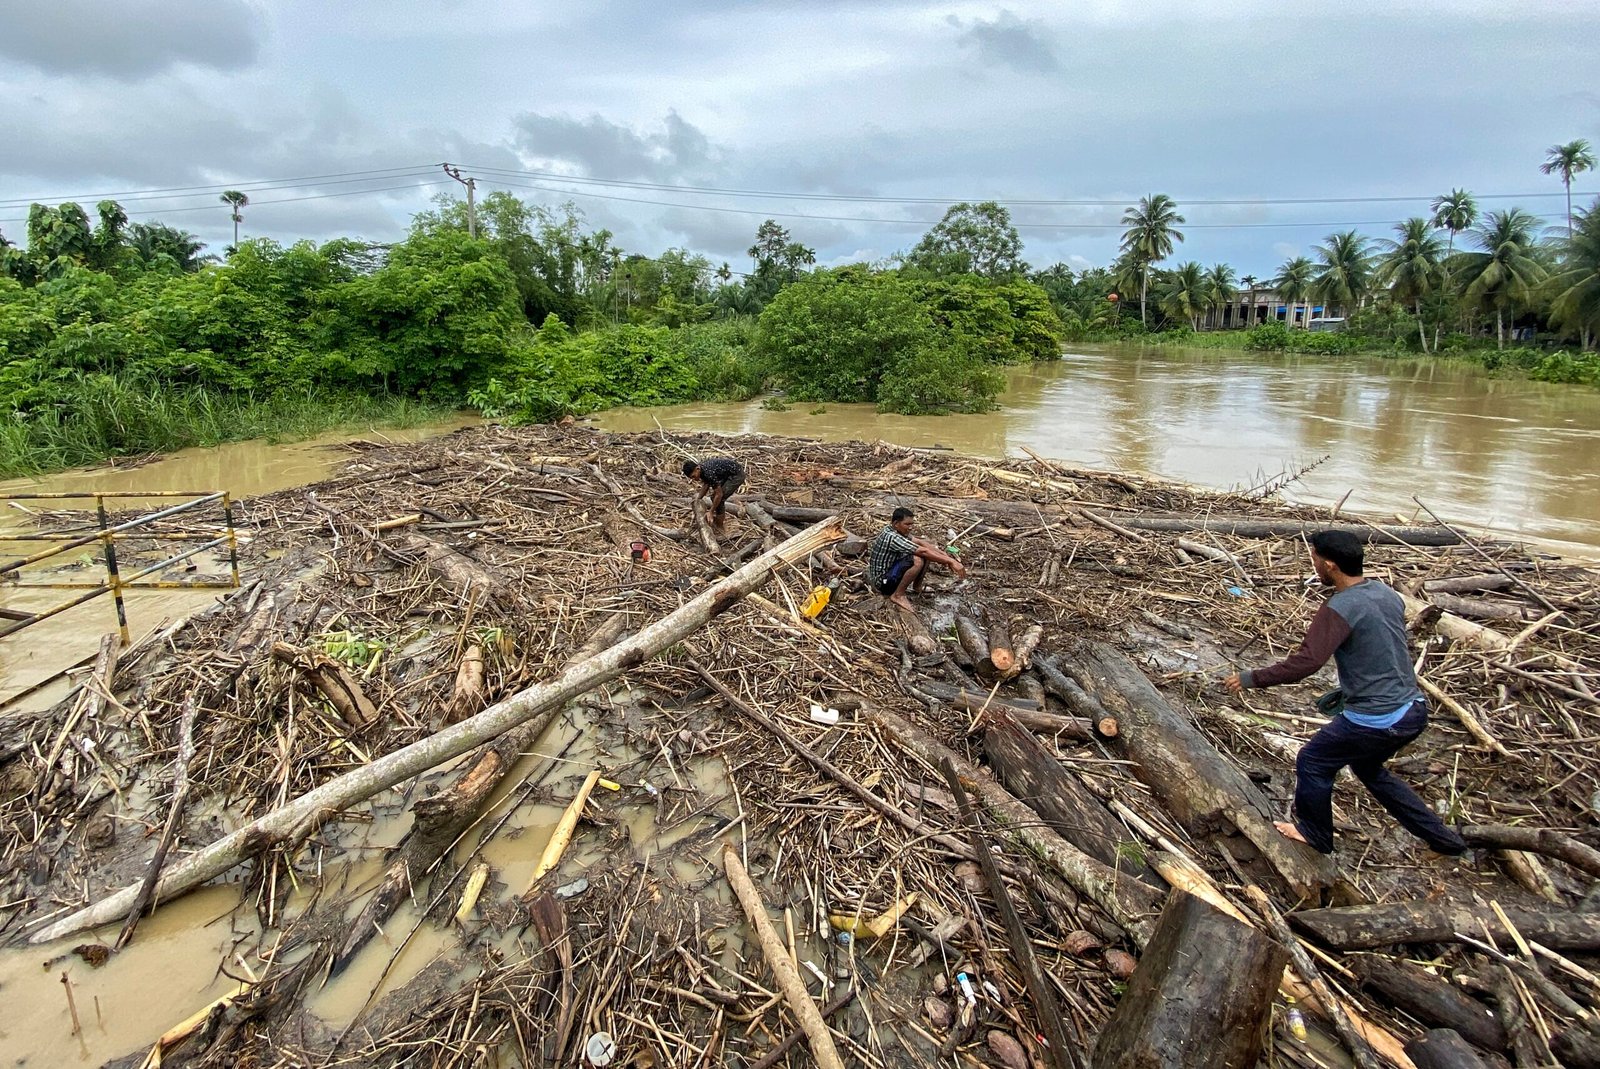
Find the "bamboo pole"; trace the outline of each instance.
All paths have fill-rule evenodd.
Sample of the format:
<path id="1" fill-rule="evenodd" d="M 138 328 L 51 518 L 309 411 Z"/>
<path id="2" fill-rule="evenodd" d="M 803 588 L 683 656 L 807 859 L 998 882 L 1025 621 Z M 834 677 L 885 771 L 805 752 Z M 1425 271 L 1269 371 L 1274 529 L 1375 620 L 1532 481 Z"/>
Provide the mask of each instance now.
<path id="1" fill-rule="evenodd" d="M 545 711 L 557 707 L 622 674 L 687 637 L 765 582 L 780 566 L 804 560 L 810 554 L 845 537 L 842 524 L 836 518 L 821 521 L 714 584 L 669 615 L 625 641 L 495 705 L 479 714 L 332 780 L 240 828 L 182 861 L 159 881 L 156 899 L 165 903 L 276 845 L 300 840 L 330 817 L 384 790 L 462 754 Z M 138 884 L 119 890 L 31 934 L 31 943 L 45 943 L 124 916 L 136 899 Z"/>
<path id="2" fill-rule="evenodd" d="M 532 891 L 534 887 L 543 876 L 556 867 L 570 842 L 585 804 L 600 777 L 598 770 L 589 773 L 573 799 L 564 812 L 532 873 L 525 894 Z"/>
<path id="3" fill-rule="evenodd" d="M 794 1013 L 807 1037 L 814 1058 L 821 1069 L 843 1069 L 843 1063 L 833 1042 L 831 1034 L 766 912 L 766 908 L 732 845 L 724 843 L 722 858 L 727 877 L 756 934 L 764 955 L 790 1010 Z"/>

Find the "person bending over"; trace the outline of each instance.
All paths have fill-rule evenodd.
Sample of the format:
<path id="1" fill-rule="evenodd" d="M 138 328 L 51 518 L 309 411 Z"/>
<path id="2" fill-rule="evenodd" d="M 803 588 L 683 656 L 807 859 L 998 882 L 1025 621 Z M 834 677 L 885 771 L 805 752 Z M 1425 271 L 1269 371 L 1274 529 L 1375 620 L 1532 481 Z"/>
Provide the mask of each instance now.
<path id="1" fill-rule="evenodd" d="M 867 576 L 870 587 L 900 607 L 909 611 L 914 609 L 906 595 L 908 589 L 920 591 L 929 562 L 940 564 L 950 569 L 958 577 L 965 577 L 968 571 L 960 561 L 928 540 L 912 534 L 914 514 L 910 509 L 902 507 L 894 510 L 890 522 L 875 537 L 869 549 Z"/>
<path id="2" fill-rule="evenodd" d="M 684 476 L 699 483 L 698 497 L 710 496 L 713 520 L 720 526 L 725 520 L 724 508 L 726 500 L 745 482 L 746 475 L 745 470 L 739 462 L 729 457 L 713 457 L 703 461 L 685 460 L 682 467 Z"/>
<path id="3" fill-rule="evenodd" d="M 1410 832 L 1440 854 L 1461 855 L 1468 846 L 1413 790 L 1384 765 L 1422 733 L 1428 722 L 1427 702 L 1417 685 L 1408 646 L 1402 598 L 1388 586 L 1364 576 L 1363 543 L 1349 532 L 1321 531 L 1311 537 L 1311 562 L 1318 581 L 1335 591 L 1314 616 L 1302 645 L 1291 656 L 1271 666 L 1233 674 L 1223 681 L 1232 692 L 1296 682 L 1309 676 L 1334 657 L 1341 689 L 1317 704 L 1326 711 L 1334 709 L 1334 717 L 1305 744 L 1297 756 L 1293 823 L 1278 822 L 1278 831 L 1325 854 L 1334 851 L 1332 796 L 1335 778 L 1348 765 L 1368 791 Z"/>

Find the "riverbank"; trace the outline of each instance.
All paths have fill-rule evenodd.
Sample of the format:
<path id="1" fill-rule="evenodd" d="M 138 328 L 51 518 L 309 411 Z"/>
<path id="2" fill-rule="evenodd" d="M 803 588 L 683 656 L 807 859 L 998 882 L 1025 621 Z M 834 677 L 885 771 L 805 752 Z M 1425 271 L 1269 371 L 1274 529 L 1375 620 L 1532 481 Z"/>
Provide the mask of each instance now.
<path id="1" fill-rule="evenodd" d="M 328 431 L 364 427 L 412 428 L 448 418 L 456 408 L 402 396 L 309 389 L 260 395 L 194 387 L 159 386 L 105 377 L 86 385 L 68 406 L 35 411 L 22 418 L 0 421 L 0 479 L 39 475 L 116 459 L 172 453 L 182 449 L 258 439 L 274 442 L 302 440 Z"/>
<path id="2" fill-rule="evenodd" d="M 1086 1051 L 1130 993 L 1173 879 L 1250 910 L 1227 886 L 1257 883 L 1339 969 L 1378 959 L 1340 943 L 1341 911 L 1298 910 L 1311 887 L 1416 909 L 1466 909 L 1465 927 L 1384 933 L 1448 974 L 1471 975 L 1485 960 L 1450 933 L 1500 923 L 1487 901 L 1508 909 L 1526 935 L 1593 968 L 1592 958 L 1529 917 L 1579 924 L 1585 853 L 1432 866 L 1364 793 L 1342 791 L 1340 872 L 1272 833 L 1317 683 L 1230 700 L 1216 679 L 1289 650 L 1313 611 L 1298 530 L 1328 513 L 1023 459 L 1000 462 L 858 442 L 488 426 L 357 455 L 335 478 L 246 503 L 245 589 L 81 678 L 82 692 L 13 724 L 0 769 L 0 932 L 14 941 L 140 880 L 173 809 L 175 758 L 191 736 L 174 874 L 231 833 L 241 852 L 201 905 L 167 887 L 125 951 L 109 952 L 121 923 L 0 955 L 10 1042 L 42 1061 L 107 1060 L 140 1050 L 191 1013 L 217 1004 L 216 1025 L 173 1038 L 166 1056 L 285 1066 L 333 1056 L 387 1065 L 424 1059 L 574 1061 L 592 1032 L 605 1031 L 624 1064 L 756 1059 L 794 1028 L 723 871 L 745 871 L 852 1059 L 928 1066 L 1031 1049 L 1047 1020 Z M 1569 693 L 1600 666 L 1592 627 L 1594 573 L 1501 543 L 1482 544 L 1493 566 L 1436 526 L 1372 550 L 1373 573 L 1425 600 L 1423 672 L 1451 700 L 1400 772 L 1469 824 L 1586 827 L 1594 779 L 1593 702 Z M 891 613 L 860 584 L 863 542 L 898 502 L 910 502 L 925 533 L 956 541 L 973 577 L 960 585 L 936 575 L 915 616 Z M 752 476 L 723 531 L 706 530 L 689 511 L 682 455 L 737 455 Z M 247 823 L 412 753 L 424 763 L 383 789 L 320 801 L 314 819 L 252 834 Z M 1350 984 L 1341 998 L 1399 1042 L 1417 1025 Z M 1272 976 L 1231 1038 L 1268 1034 L 1289 1055 L 1300 1041 L 1270 1025 Z M 973 825 L 935 769 L 948 758 L 986 815 Z M 1257 538 L 1213 521 L 1247 511 L 1292 536 Z M 830 578 L 839 581 L 821 618 L 798 619 L 792 609 Z M 1552 1031 L 1575 1027 L 1566 1003 L 1530 989 Z M 1007 906 L 1051 983 L 1031 988 Z M 468 735 L 493 716 L 520 722 L 483 750 Z M 1556 972 L 1546 979 L 1581 1004 L 1590 995 Z M 1559 904 L 1515 882 L 1532 871 Z M 85 1026 L 74 1036 L 60 973 Z M 134 995 L 162 990 L 159 1013 Z"/>

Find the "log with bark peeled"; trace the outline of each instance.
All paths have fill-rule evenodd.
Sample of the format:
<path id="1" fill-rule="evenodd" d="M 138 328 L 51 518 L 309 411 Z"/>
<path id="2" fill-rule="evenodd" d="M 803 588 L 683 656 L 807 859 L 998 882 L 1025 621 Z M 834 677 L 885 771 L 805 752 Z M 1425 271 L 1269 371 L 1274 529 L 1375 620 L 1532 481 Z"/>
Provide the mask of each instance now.
<path id="1" fill-rule="evenodd" d="M 447 706 L 444 720 L 445 724 L 453 724 L 472 716 L 482 709 L 487 699 L 485 663 L 482 647 L 474 644 L 465 651 L 458 669 L 451 698 Z"/>
<path id="2" fill-rule="evenodd" d="M 1326 530 L 1336 530 L 1352 534 L 1364 543 L 1399 544 L 1434 547 L 1459 545 L 1462 541 L 1455 533 L 1443 527 L 1383 526 L 1332 523 L 1317 521 L 1277 520 L 1247 517 L 1171 517 L 1134 515 L 1119 517 L 1119 524 L 1134 530 L 1173 532 L 1205 532 L 1253 538 L 1297 538 Z"/>
<path id="3" fill-rule="evenodd" d="M 1270 804 L 1253 782 L 1194 727 L 1190 720 L 1173 708 L 1132 661 L 1103 643 L 1087 642 L 1073 656 L 1095 698 L 1117 716 L 1126 753 L 1135 763 L 1135 775 L 1152 788 L 1175 818 L 1204 835 L 1230 825 L 1244 835 L 1299 895 L 1312 899 L 1338 881 L 1332 861 L 1306 845 L 1286 838 L 1274 826 Z"/>
<path id="4" fill-rule="evenodd" d="M 1406 1044 L 1405 1052 L 1413 1061 L 1417 1069 L 1489 1069 L 1488 1065 L 1459 1034 L 1450 1029 L 1434 1029 Z"/>
<path id="5" fill-rule="evenodd" d="M 1122 848 L 1131 838 L 1124 827 L 1083 783 L 1011 715 L 1001 710 L 989 713 L 984 731 L 985 753 L 1000 782 L 1019 799 L 1037 811 L 1049 827 L 1077 847 L 1107 865 L 1122 870 L 1160 890 L 1165 887 L 1160 879 L 1137 855 Z"/>
<path id="6" fill-rule="evenodd" d="M 706 589 L 696 597 L 623 643 L 561 672 L 556 677 L 503 700 L 478 715 L 328 781 L 187 857 L 164 876 L 157 886 L 157 900 L 165 903 L 268 849 L 304 837 L 330 817 L 394 785 L 452 759 L 624 673 L 691 634 L 767 581 L 778 568 L 803 560 L 816 550 L 843 538 L 843 528 L 836 519 L 817 524 Z M 31 934 L 31 942 L 42 943 L 122 917 L 132 905 L 138 885 L 105 896 L 88 906 Z"/>
<path id="7" fill-rule="evenodd" d="M 862 718 L 878 727 L 897 745 L 935 767 L 948 757 L 980 804 L 993 815 L 1017 844 L 1029 851 L 1083 895 L 1096 903 L 1141 945 L 1150 935 L 1150 917 L 1159 909 L 1160 895 L 1148 886 L 1085 853 L 1042 824 L 1039 814 L 1009 793 L 995 781 L 910 722 L 883 708 L 869 705 L 861 710 Z"/>
<path id="8" fill-rule="evenodd" d="M 705 550 L 714 556 L 720 554 L 720 546 L 712 529 L 708 504 L 704 496 L 696 495 L 692 502 L 695 533 Z"/>
<path id="9" fill-rule="evenodd" d="M 1430 626 L 1434 632 L 1454 642 L 1478 648 L 1488 652 L 1502 652 L 1510 647 L 1510 639 L 1499 633 L 1450 613 L 1441 611 L 1439 607 L 1401 593 L 1401 597 L 1404 604 L 1408 626 L 1420 616 L 1438 614 Z"/>
<path id="10" fill-rule="evenodd" d="M 323 695 L 345 723 L 359 730 L 378 720 L 378 711 L 353 675 L 343 664 L 324 654 L 279 641 L 273 643 L 271 652 L 274 659 L 291 666 L 303 673 L 308 681 Z"/>
<path id="11" fill-rule="evenodd" d="M 1228 916 L 1192 895 L 1174 890 L 1162 912 L 1154 935 L 1096 1044 L 1093 1069 L 1253 1069 L 1259 1061 L 1268 1031 L 1265 1024 L 1289 954 L 1267 935 Z"/>
<path id="12" fill-rule="evenodd" d="M 485 566 L 441 542 L 422 534 L 402 533 L 384 539 L 391 548 L 421 560 L 425 567 L 466 597 L 475 597 L 481 601 L 496 599 L 503 590 L 506 581 Z"/>
<path id="13" fill-rule="evenodd" d="M 1422 590 L 1429 595 L 1438 593 L 1453 594 L 1500 591 L 1507 589 L 1513 585 L 1510 576 L 1499 573 L 1484 573 L 1443 579 L 1425 580 L 1422 584 Z"/>
<path id="14" fill-rule="evenodd" d="M 1290 923 L 1332 949 L 1348 951 L 1404 944 L 1454 941 L 1457 932 L 1481 938 L 1484 923 L 1497 941 L 1512 938 L 1490 907 L 1449 901 L 1408 901 L 1387 904 L 1308 910 L 1289 914 Z M 1506 915 L 1524 937 L 1553 949 L 1600 950 L 1600 914 L 1507 908 Z"/>
<path id="15" fill-rule="evenodd" d="M 1363 955 L 1349 962 L 1364 987 L 1385 997 L 1391 1004 L 1430 1026 L 1451 1029 L 1476 1046 L 1489 1051 L 1502 1052 L 1508 1049 L 1508 1040 L 1504 1027 L 1489 1008 L 1448 982 L 1407 961 L 1380 955 Z"/>
<path id="16" fill-rule="evenodd" d="M 1026 628 L 1016 640 L 1013 650 L 1016 660 L 1016 670 L 1011 674 L 1015 675 L 1030 667 L 1033 654 L 1042 640 L 1044 632 L 1043 625 L 1036 623 Z"/>

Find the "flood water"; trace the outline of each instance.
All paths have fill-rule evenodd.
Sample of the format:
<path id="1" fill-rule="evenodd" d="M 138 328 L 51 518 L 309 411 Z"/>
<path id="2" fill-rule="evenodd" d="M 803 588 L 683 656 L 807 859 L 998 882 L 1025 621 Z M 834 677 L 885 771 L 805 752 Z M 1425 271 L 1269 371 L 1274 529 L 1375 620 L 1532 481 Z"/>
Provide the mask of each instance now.
<path id="1" fill-rule="evenodd" d="M 1331 505 L 1350 492 L 1346 508 L 1372 518 L 1417 514 L 1414 494 L 1442 517 L 1480 531 L 1525 537 L 1589 559 L 1600 555 L 1600 391 L 1495 377 L 1463 364 L 1435 360 L 1275 355 L 1168 347 L 1074 347 L 1060 362 L 1011 369 L 999 412 L 931 418 L 878 414 L 870 405 L 794 405 L 787 411 L 768 411 L 756 403 L 691 405 L 600 413 L 598 423 L 614 430 L 684 429 L 798 435 L 828 440 L 877 439 L 914 446 L 941 445 L 980 456 L 1021 456 L 1021 446 L 1077 466 L 1144 473 L 1217 489 L 1248 488 L 1328 457 L 1283 492 L 1288 500 Z"/>

